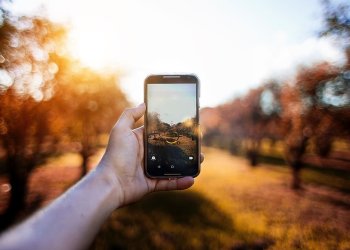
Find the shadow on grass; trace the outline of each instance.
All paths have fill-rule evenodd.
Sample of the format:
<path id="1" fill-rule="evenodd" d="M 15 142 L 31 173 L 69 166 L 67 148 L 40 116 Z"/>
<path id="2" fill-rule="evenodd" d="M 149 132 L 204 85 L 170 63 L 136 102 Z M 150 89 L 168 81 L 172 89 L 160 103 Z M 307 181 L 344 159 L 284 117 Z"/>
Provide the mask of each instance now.
<path id="1" fill-rule="evenodd" d="M 350 194 L 350 171 L 341 169 L 329 168 L 324 168 L 316 166 L 309 164 L 304 164 L 301 174 L 302 180 L 305 183 L 310 183 L 318 185 L 325 186 L 335 189 L 343 193 Z M 290 169 L 282 158 L 277 157 L 273 156 L 261 155 L 259 158 L 259 162 L 262 163 L 273 165 L 277 168 L 284 169 Z"/>
<path id="2" fill-rule="evenodd" d="M 114 212 L 102 228 L 90 249 L 237 249 L 251 249 L 245 247 L 239 232 L 235 232 L 232 219 L 222 211 L 211 201 L 207 199 L 199 193 L 189 191 L 175 192 L 158 193 L 150 195 L 138 203 L 126 207 Z"/>
<path id="3" fill-rule="evenodd" d="M 286 165 L 286 163 L 284 159 L 280 157 L 276 156 L 268 155 L 259 155 L 258 162 L 261 163 L 269 164 L 274 165 Z"/>

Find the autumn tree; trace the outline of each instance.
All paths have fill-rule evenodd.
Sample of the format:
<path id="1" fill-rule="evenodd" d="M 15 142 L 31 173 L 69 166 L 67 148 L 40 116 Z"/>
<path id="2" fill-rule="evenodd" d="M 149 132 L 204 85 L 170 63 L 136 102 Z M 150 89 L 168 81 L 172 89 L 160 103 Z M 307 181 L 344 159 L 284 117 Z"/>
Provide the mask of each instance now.
<path id="1" fill-rule="evenodd" d="M 147 127 L 148 129 L 148 133 L 158 133 L 162 130 L 161 125 L 162 122 L 161 122 L 159 113 L 155 112 L 149 112 L 147 116 L 148 123 Z"/>
<path id="2" fill-rule="evenodd" d="M 237 153 L 243 150 L 249 160 L 251 165 L 254 166 L 258 164 L 259 153 L 262 139 L 269 138 L 272 142 L 281 138 L 281 133 L 279 129 L 280 115 L 281 108 L 279 103 L 280 85 L 277 81 L 271 80 L 261 86 L 250 90 L 246 95 L 234 99 L 230 102 L 221 105 L 213 109 L 206 109 L 202 110 L 202 123 L 204 127 L 204 140 L 206 143 L 216 137 L 222 142 L 226 143 L 226 148 L 229 148 L 232 153 Z"/>
<path id="3" fill-rule="evenodd" d="M 300 174 L 303 164 L 303 155 L 305 154 L 308 143 L 312 140 L 315 142 L 316 152 L 323 157 L 328 155 L 331 149 L 332 141 L 336 132 L 336 124 L 337 116 L 333 109 L 329 106 L 325 105 L 327 98 L 336 98 L 335 93 L 331 94 L 330 89 L 336 87 L 332 82 L 340 75 L 340 68 L 335 67 L 327 63 L 322 63 L 311 67 L 301 69 L 293 82 L 284 86 L 281 98 L 282 107 L 283 111 L 282 115 L 285 138 L 285 145 L 286 149 L 285 156 L 287 162 L 291 167 L 293 171 L 293 177 L 292 188 L 297 189 L 301 188 Z"/>
<path id="4" fill-rule="evenodd" d="M 349 79 L 348 74 L 350 58 L 349 54 L 350 28 L 349 4 L 334 4 L 327 0 L 323 0 L 323 19 L 324 27 L 320 34 L 322 36 L 333 36 L 343 43 L 348 58 L 347 62 L 343 68 L 336 67 L 327 63 L 321 63 L 309 68 L 302 68 L 298 73 L 293 84 L 286 84 L 283 89 L 281 97 L 282 108 L 283 112 L 282 117 L 286 148 L 285 157 L 287 162 L 291 167 L 293 171 L 293 176 L 292 187 L 298 190 L 301 186 L 300 173 L 303 165 L 302 159 L 308 144 L 312 139 L 316 149 L 316 153 L 322 157 L 326 157 L 332 149 L 332 141 L 338 136 L 344 135 L 348 133 L 345 124 L 349 124 L 350 119 L 349 114 Z"/>
<path id="5" fill-rule="evenodd" d="M 222 105 L 220 108 L 222 112 L 222 117 L 225 117 L 226 121 L 229 125 L 225 130 L 224 133 L 230 136 L 235 144 L 230 144 L 230 147 L 236 146 L 243 143 L 246 153 L 251 165 L 254 166 L 258 164 L 259 153 L 262 139 L 269 138 L 273 141 L 277 140 L 279 137 L 278 125 L 280 108 L 279 102 L 279 97 L 280 85 L 275 81 L 272 80 L 261 86 L 251 90 L 244 96 L 236 99 L 226 105 Z"/>
<path id="6" fill-rule="evenodd" d="M 64 114 L 63 119 L 64 128 L 62 133 L 67 137 L 69 142 L 74 142 L 80 146 L 75 149 L 81 156 L 82 160 L 81 169 L 81 176 L 86 175 L 88 168 L 88 158 L 95 153 L 100 144 L 100 136 L 109 132 L 116 121 L 118 117 L 128 104 L 125 95 L 121 90 L 118 83 L 118 76 L 114 73 L 99 73 L 95 72 L 90 69 L 83 67 L 76 62 L 71 61 L 70 67 L 66 67 L 65 71 L 57 76 L 58 85 L 56 85 L 55 94 L 53 100 L 57 105 L 60 113 Z"/>
<path id="7" fill-rule="evenodd" d="M 344 136 L 349 137 L 349 133 L 347 128 L 350 120 L 349 114 L 350 100 L 350 22 L 350 4 L 347 2 L 333 2 L 329 0 L 323 0 L 323 27 L 320 33 L 320 36 L 332 36 L 336 38 L 336 40 L 340 42 L 340 46 L 343 46 L 346 57 L 346 62 L 338 76 L 331 80 L 322 84 L 320 91 L 324 93 L 330 92 L 331 96 L 322 100 L 322 105 L 326 106 L 328 110 L 332 110 L 331 115 L 337 118 L 333 120 L 337 126 L 337 130 Z"/>
<path id="8" fill-rule="evenodd" d="M 5 164 L 3 167 L 8 174 L 11 190 L 11 194 L 7 210 L 1 217 L 0 227 L 3 229 L 13 221 L 18 213 L 25 207 L 28 177 L 33 169 L 43 158 L 47 153 L 48 148 L 43 146 L 49 144 L 50 124 L 53 117 L 48 104 L 52 94 L 53 80 L 58 69 L 52 56 L 59 49 L 65 29 L 41 18 L 15 17 L 2 9 L 2 23 L 0 27 L 0 145 L 2 149 Z"/>
<path id="9" fill-rule="evenodd" d="M 3 21 L 0 27 L 0 139 L 2 170 L 8 175 L 11 192 L 9 203 L 6 212 L 1 216 L 0 225 L 2 230 L 13 222 L 19 213 L 24 211 L 28 179 L 33 169 L 49 155 L 62 149 L 58 145 L 75 143 L 80 146 L 76 149 L 82 156 L 82 174 L 86 173 L 89 156 L 94 153 L 99 143 L 100 135 L 109 132 L 117 118 L 127 104 L 126 99 L 118 84 L 118 76 L 114 73 L 99 73 L 83 67 L 78 63 L 69 58 L 64 52 L 65 29 L 61 26 L 39 17 L 16 17 L 3 10 Z"/>

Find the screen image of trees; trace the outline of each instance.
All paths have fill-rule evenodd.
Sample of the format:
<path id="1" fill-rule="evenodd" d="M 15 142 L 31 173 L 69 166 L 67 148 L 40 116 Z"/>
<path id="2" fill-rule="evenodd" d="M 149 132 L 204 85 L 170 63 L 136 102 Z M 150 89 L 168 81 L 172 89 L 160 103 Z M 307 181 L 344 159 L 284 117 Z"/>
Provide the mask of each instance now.
<path id="1" fill-rule="evenodd" d="M 196 139 L 197 135 L 196 130 L 196 121 L 195 117 L 189 118 L 175 124 L 169 124 L 161 120 L 159 114 L 154 112 L 148 114 L 148 125 L 147 130 L 148 137 L 147 139 L 149 147 L 149 153 L 157 155 L 170 156 L 165 158 L 169 158 L 179 163 L 185 159 L 188 160 L 190 156 L 196 157 Z"/>

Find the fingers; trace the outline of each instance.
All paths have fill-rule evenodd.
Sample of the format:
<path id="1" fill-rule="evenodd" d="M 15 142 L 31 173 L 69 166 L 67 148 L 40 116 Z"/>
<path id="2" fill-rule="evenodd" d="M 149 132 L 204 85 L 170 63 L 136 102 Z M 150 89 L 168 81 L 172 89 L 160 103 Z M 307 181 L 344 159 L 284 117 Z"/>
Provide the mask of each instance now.
<path id="1" fill-rule="evenodd" d="M 140 159 L 143 160 L 144 154 L 143 138 L 144 126 L 142 126 L 137 128 L 133 130 L 132 130 L 135 135 L 136 135 L 139 145 L 139 150 L 140 148 L 139 155 Z"/>
<path id="2" fill-rule="evenodd" d="M 191 187 L 194 183 L 194 178 L 190 176 L 187 176 L 182 178 L 176 179 L 167 180 L 167 179 L 162 180 L 158 180 L 155 186 L 155 190 L 153 191 L 161 191 L 180 190 L 187 189 Z M 204 160 L 204 155 L 202 152 L 200 155 L 200 162 L 202 163 Z M 143 126 L 137 129 L 138 131 L 139 129 L 138 133 L 143 133 Z"/>
<path id="3" fill-rule="evenodd" d="M 121 128 L 132 128 L 132 127 L 136 121 L 140 119 L 144 114 L 146 109 L 146 107 L 144 103 L 143 103 L 138 106 L 134 108 L 126 109 L 122 114 L 117 123 L 117 126 Z"/>
<path id="4" fill-rule="evenodd" d="M 144 127 L 143 125 L 133 130 L 136 135 L 138 138 L 138 139 L 142 140 L 143 139 Z"/>
<path id="5" fill-rule="evenodd" d="M 181 178 L 178 179 L 164 180 L 158 180 L 155 187 L 155 191 L 164 191 L 177 190 L 181 190 L 186 189 L 190 187 L 194 184 L 194 178 L 189 176 Z"/>
<path id="6" fill-rule="evenodd" d="M 189 188 L 194 184 L 194 178 L 190 176 L 187 176 L 182 178 L 176 179 L 166 180 L 168 179 L 162 180 L 158 180 L 155 186 L 155 190 L 153 191 L 162 191 L 177 190 L 181 190 Z M 202 152 L 200 155 L 200 162 L 202 163 L 204 160 L 204 155 Z M 140 133 L 144 132 L 143 131 L 143 127 L 140 127 Z"/>

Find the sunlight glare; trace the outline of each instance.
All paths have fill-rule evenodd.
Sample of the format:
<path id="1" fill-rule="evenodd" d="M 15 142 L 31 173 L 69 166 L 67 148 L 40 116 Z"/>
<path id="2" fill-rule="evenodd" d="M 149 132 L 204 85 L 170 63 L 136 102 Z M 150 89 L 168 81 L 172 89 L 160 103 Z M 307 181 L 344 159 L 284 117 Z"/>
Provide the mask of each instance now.
<path id="1" fill-rule="evenodd" d="M 332 43 L 331 39 L 320 39 L 309 33 L 319 29 L 319 24 L 313 15 L 319 18 L 320 10 L 317 1 L 307 3 L 301 12 L 298 5 L 294 0 L 284 4 L 274 4 L 274 11 L 269 4 L 262 4 L 257 1 L 246 3 L 242 1 L 202 1 L 198 0 L 158 1 L 154 0 L 146 1 L 138 1 L 100 0 L 97 5 L 93 0 L 76 1 L 62 0 L 16 0 L 16 8 L 25 12 L 41 4 L 47 8 L 50 19 L 69 23 L 68 50 L 72 56 L 86 66 L 99 71 L 116 70 L 125 72 L 121 79 L 121 85 L 131 101 L 140 102 L 143 98 L 143 79 L 150 74 L 175 73 L 194 73 L 199 76 L 202 87 L 201 106 L 213 106 L 230 99 L 235 95 L 241 95 L 251 87 L 272 77 L 282 80 L 295 74 L 300 65 L 309 65 L 323 60 L 343 63 L 342 52 Z M 283 15 L 284 19 L 275 19 Z M 259 29 L 255 28 L 258 21 Z M 256 5 L 260 8 L 250 8 Z"/>
<path id="2" fill-rule="evenodd" d="M 111 52 L 111 46 L 117 46 L 116 44 L 112 44 L 112 41 L 116 42 L 117 39 L 111 39 L 111 37 L 106 37 L 105 34 L 111 33 L 102 31 L 95 25 L 88 26 L 88 27 L 76 29 L 72 29 L 69 34 L 69 43 L 68 45 L 69 51 L 73 58 L 77 59 L 87 66 L 95 69 L 99 69 L 105 67 L 112 59 Z"/>

